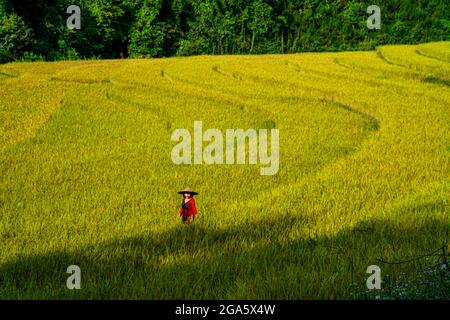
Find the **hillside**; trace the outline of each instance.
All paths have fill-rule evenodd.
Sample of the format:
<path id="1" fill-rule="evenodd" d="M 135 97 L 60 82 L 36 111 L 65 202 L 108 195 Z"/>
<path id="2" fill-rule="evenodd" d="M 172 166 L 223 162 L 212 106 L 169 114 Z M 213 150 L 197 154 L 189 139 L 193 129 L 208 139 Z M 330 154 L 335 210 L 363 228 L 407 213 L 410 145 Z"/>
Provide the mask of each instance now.
<path id="1" fill-rule="evenodd" d="M 396 289 L 401 281 L 419 281 L 424 268 L 437 264 L 441 248 L 449 249 L 450 139 L 450 41 L 418 45 L 381 46 L 376 51 L 245 56 L 207 56 L 167 58 L 0 64 L 0 298 L 4 298 L 249 299 L 300 299 L 323 298 L 338 299 L 365 296 L 368 265 L 380 265 L 386 290 L 381 295 L 401 297 Z M 178 127 L 193 131 L 195 121 L 202 121 L 203 128 L 279 129 L 279 171 L 273 175 L 260 175 L 261 164 L 229 165 L 176 165 L 171 161 L 172 134 Z M 180 198 L 176 191 L 188 184 L 200 193 L 196 196 L 200 217 L 190 225 L 182 225 L 178 213 Z M 66 290 L 67 266 L 74 264 L 82 269 L 82 290 Z M 448 286 L 432 290 L 433 297 L 448 297 Z M 428 297 L 430 288 L 419 285 L 414 297 Z"/>

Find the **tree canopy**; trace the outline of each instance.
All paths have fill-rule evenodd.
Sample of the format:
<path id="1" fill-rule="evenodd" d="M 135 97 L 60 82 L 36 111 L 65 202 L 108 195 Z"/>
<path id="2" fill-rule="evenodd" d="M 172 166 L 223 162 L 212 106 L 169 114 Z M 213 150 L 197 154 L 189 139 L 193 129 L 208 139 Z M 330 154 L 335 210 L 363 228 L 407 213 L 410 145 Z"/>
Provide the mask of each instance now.
<path id="1" fill-rule="evenodd" d="M 446 0 L 383 0 L 371 1 L 339 0 L 124 0 L 0 0 L 0 62 L 24 59 L 32 60 L 39 59 L 52 60 L 100 57 L 105 58 L 116 58 L 121 55 L 135 57 L 161 57 L 165 56 L 207 54 L 290 53 L 308 51 L 369 50 L 380 44 L 415 43 L 430 41 L 450 40 L 450 2 Z M 373 3 L 381 8 L 381 30 L 368 30 L 366 23 L 368 16 L 367 9 Z M 66 21 L 70 15 L 65 12 L 70 5 L 78 5 L 81 9 L 81 30 L 67 29 Z"/>

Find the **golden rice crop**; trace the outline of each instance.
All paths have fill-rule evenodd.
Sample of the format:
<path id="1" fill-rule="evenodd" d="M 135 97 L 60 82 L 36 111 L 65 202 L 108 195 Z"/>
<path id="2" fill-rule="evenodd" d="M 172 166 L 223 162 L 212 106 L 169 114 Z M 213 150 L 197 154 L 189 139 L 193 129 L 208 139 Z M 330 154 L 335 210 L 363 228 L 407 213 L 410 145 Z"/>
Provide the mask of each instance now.
<path id="1" fill-rule="evenodd" d="M 16 298 L 263 299 L 349 298 L 366 285 L 366 267 L 377 263 L 392 284 L 404 277 L 414 279 L 424 263 L 422 259 L 400 264 L 382 263 L 420 256 L 448 244 L 450 177 L 450 42 L 443 42 L 411 46 L 384 46 L 373 52 L 316 53 L 250 56 L 205 56 L 180 58 L 108 61 L 88 61 L 45 63 L 14 63 L 0 66 L 0 298 Z M 192 129 L 195 120 L 202 120 L 204 128 L 277 128 L 280 132 L 280 169 L 275 176 L 261 176 L 255 165 L 173 165 L 171 133 L 178 128 Z M 187 184 L 198 190 L 199 219 L 189 226 L 182 226 L 177 213 L 180 199 L 176 191 Z M 82 269 L 82 290 L 66 289 L 66 268 L 74 263 Z"/>

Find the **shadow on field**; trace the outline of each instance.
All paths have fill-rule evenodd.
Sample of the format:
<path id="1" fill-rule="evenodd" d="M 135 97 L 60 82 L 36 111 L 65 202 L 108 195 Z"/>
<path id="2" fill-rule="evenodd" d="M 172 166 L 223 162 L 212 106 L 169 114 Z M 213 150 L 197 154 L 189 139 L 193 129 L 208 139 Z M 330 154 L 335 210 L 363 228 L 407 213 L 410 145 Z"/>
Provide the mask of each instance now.
<path id="1" fill-rule="evenodd" d="M 366 221 L 357 225 L 352 230 L 344 230 L 331 237 L 295 237 L 296 230 L 308 235 L 308 227 L 299 217 L 285 215 L 279 218 L 250 223 L 221 230 L 208 227 L 199 221 L 189 226 L 181 225 L 160 234 L 147 234 L 122 240 L 99 244 L 91 247 L 77 248 L 72 252 L 57 252 L 28 257 L 18 257 L 16 261 L 0 266 L 0 298 L 5 299 L 178 299 L 274 299 L 347 298 L 355 289 L 352 283 L 364 288 L 367 277 L 366 270 L 369 265 L 377 264 L 381 266 L 383 274 L 397 274 L 423 267 L 425 262 L 421 260 L 395 265 L 377 263 L 377 258 L 388 260 L 401 259 L 412 254 L 420 255 L 434 249 L 443 243 L 449 225 L 439 221 L 430 219 L 412 228 L 406 228 L 393 221 Z M 82 274 L 81 290 L 70 290 L 66 289 L 67 267 L 73 264 L 80 266 Z"/>

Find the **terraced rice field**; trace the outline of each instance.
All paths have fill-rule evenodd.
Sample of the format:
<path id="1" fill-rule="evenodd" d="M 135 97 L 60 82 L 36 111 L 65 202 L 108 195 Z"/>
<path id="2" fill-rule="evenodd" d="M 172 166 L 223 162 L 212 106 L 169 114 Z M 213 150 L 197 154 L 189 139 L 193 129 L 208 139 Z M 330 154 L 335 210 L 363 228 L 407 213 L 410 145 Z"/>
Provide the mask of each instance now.
<path id="1" fill-rule="evenodd" d="M 423 269 L 435 263 L 439 256 L 421 256 L 449 249 L 450 141 L 450 42 L 443 42 L 409 46 L 383 46 L 372 52 L 319 53 L 249 56 L 205 56 L 161 59 L 38 63 L 14 63 L 0 66 L 0 298 L 63 299 L 91 298 L 96 299 L 339 299 L 366 297 L 367 266 L 380 265 L 384 288 L 393 288 L 403 281 L 417 281 Z M 192 131 L 195 120 L 202 121 L 204 128 L 258 128 L 279 129 L 280 165 L 277 175 L 263 176 L 256 165 L 174 165 L 171 159 L 171 133 L 179 127 Z M 193 224 L 183 226 L 177 213 L 181 201 L 176 191 L 188 184 L 200 193 L 195 199 L 201 215 Z M 67 267 L 74 264 L 82 269 L 81 291 L 66 289 Z"/>

